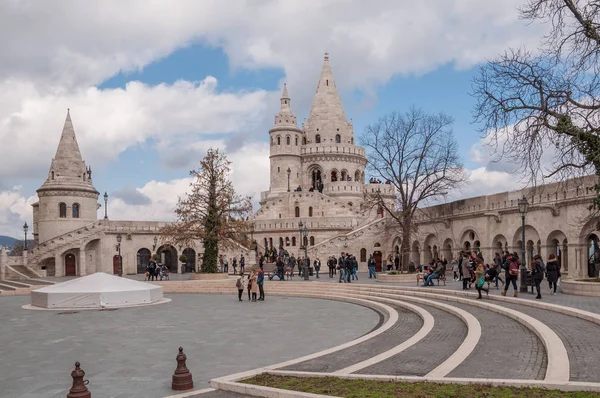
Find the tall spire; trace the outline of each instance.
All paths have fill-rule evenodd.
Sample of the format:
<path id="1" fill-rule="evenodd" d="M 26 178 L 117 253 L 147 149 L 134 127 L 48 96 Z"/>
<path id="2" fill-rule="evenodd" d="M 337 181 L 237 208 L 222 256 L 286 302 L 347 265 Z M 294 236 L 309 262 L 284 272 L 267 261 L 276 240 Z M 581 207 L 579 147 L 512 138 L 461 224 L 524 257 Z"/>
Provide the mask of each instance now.
<path id="1" fill-rule="evenodd" d="M 275 120 L 274 122 L 275 126 L 282 125 L 291 125 L 296 126 L 296 116 L 292 113 L 291 106 L 291 100 L 289 96 L 286 83 L 285 82 L 281 98 L 280 99 L 280 109 L 279 113 L 275 116 Z"/>
<path id="2" fill-rule="evenodd" d="M 51 168 L 56 177 L 65 177 L 63 178 L 73 177 L 81 179 L 83 169 L 85 172 L 85 164 L 82 158 L 76 137 L 72 121 L 70 115 L 70 110 L 68 110 L 66 118 L 56 153 L 52 162 Z"/>
<path id="3" fill-rule="evenodd" d="M 330 129 L 341 129 L 346 127 L 348 123 L 344 110 L 334 79 L 329 60 L 329 53 L 325 53 L 324 60 L 319 80 L 306 125 L 308 129 L 318 129 L 328 134 Z"/>

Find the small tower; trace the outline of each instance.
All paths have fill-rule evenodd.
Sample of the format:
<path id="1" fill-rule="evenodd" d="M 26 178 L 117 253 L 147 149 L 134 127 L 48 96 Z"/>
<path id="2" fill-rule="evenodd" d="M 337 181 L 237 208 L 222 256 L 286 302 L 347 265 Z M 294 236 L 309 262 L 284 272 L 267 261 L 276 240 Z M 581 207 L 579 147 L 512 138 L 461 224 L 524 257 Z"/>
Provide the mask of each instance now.
<path id="1" fill-rule="evenodd" d="M 34 224 L 34 237 L 37 242 L 43 242 L 59 235 L 79 228 L 96 220 L 98 205 L 97 201 L 99 193 L 92 184 L 91 173 L 91 168 L 87 167 L 81 155 L 69 111 L 68 111 L 56 153 L 52 160 L 47 179 L 37 191 L 39 201 L 33 204 Z"/>
<path id="2" fill-rule="evenodd" d="M 290 170 L 289 181 L 290 190 L 293 191 L 300 183 L 302 176 L 301 164 L 302 132 L 297 126 L 297 120 L 291 109 L 291 100 L 288 94 L 287 87 L 284 83 L 284 85 L 279 113 L 274 117 L 274 126 L 269 130 L 270 140 L 270 192 L 286 192 L 288 188 L 288 169 Z"/>

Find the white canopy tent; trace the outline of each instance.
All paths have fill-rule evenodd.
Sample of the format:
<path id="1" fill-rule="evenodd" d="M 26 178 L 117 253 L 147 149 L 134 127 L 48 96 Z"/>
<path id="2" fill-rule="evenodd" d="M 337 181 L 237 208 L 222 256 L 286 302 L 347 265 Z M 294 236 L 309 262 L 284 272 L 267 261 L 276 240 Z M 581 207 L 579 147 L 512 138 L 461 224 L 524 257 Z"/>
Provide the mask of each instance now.
<path id="1" fill-rule="evenodd" d="M 114 308 L 152 304 L 164 301 L 162 287 L 100 272 L 39 289 L 31 292 L 31 306 L 52 309 L 78 309 L 101 308 Z"/>

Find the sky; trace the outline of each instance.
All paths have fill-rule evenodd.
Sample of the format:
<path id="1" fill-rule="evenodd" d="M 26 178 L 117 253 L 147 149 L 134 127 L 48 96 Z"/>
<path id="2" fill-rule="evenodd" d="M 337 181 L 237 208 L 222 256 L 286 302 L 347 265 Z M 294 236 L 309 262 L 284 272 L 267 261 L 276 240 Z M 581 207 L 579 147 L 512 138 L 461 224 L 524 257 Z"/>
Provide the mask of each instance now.
<path id="1" fill-rule="evenodd" d="M 443 112 L 455 118 L 454 131 L 466 169 L 470 172 L 469 184 L 453 197 L 469 197 L 518 188 L 519 180 L 505 165 L 491 162 L 477 125 L 473 123 L 471 82 L 479 67 L 508 48 L 537 48 L 547 26 L 520 21 L 517 10 L 524 0 L 429 0 L 417 2 L 410 0 L 253 0 L 152 1 L 138 0 L 93 1 L 55 0 L 51 2 L 11 0 L 0 2 L 0 110 L 0 235 L 22 237 L 22 223 L 32 224 L 32 203 L 37 202 L 36 190 L 45 181 L 69 107 L 82 155 L 93 171 L 93 184 L 99 192 L 109 194 L 108 212 L 111 219 L 172 221 L 174 205 L 188 188 L 190 172 L 210 147 L 219 147 L 233 162 L 231 177 L 237 191 L 257 198 L 269 186 L 268 131 L 278 110 L 283 83 L 287 83 L 293 110 L 300 122 L 307 116 L 323 62 L 323 54 L 327 51 L 347 116 L 352 118 L 357 142 L 366 127 L 385 114 L 415 106 L 434 113 Z"/>

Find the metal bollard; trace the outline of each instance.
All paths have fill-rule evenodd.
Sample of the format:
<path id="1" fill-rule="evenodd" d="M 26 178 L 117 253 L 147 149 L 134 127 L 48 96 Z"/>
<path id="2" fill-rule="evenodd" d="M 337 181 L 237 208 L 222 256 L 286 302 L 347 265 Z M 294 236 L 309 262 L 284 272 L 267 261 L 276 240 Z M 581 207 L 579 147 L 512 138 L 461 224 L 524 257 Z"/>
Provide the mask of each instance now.
<path id="1" fill-rule="evenodd" d="M 87 387 L 86 387 L 90 380 L 83 380 L 85 373 L 80 367 L 80 363 L 76 361 L 75 365 L 75 369 L 72 371 L 71 376 L 73 379 L 73 383 L 71 388 L 66 398 L 91 398 L 91 394 Z"/>
<path id="2" fill-rule="evenodd" d="M 192 375 L 188 369 L 186 365 L 186 361 L 187 357 L 183 352 L 183 348 L 179 346 L 179 352 L 176 358 L 177 362 L 177 367 L 172 377 L 172 389 L 178 391 L 188 390 L 193 388 L 193 382 Z"/>

